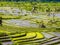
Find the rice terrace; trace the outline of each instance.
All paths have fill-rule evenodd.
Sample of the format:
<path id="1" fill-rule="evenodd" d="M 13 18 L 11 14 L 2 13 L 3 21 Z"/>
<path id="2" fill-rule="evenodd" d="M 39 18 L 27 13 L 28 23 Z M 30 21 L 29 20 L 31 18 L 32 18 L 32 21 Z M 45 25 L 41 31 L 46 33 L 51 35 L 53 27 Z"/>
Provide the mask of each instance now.
<path id="1" fill-rule="evenodd" d="M 56 1 L 52 0 L 51 1 L 49 0 L 8 0 L 10 1 L 6 0 L 7 1 L 3 0 L 4 1 L 1 0 L 0 3 L 0 45 L 60 45 L 60 1 L 56 0 L 58 1 L 54 0 Z"/>

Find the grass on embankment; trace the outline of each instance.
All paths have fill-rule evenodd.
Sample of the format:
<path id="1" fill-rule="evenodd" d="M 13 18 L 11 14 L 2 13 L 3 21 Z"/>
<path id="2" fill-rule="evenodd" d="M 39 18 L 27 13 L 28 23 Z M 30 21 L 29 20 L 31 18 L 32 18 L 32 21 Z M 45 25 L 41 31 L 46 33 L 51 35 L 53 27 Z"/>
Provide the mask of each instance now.
<path id="1" fill-rule="evenodd" d="M 12 16 L 8 15 L 4 15 L 2 16 L 0 16 L 1 17 L 2 17 L 3 20 L 14 19 L 20 19 L 22 17 L 20 16 Z"/>
<path id="2" fill-rule="evenodd" d="M 46 31 L 50 32 L 49 31 L 51 32 L 52 31 L 60 31 L 55 29 L 56 28 L 39 28 L 27 27 L 18 27 L 10 26 L 2 25 L 4 26 L 0 26 L 0 30 L 2 30 L 12 32 L 36 32 L 40 31 L 38 32 Z"/>

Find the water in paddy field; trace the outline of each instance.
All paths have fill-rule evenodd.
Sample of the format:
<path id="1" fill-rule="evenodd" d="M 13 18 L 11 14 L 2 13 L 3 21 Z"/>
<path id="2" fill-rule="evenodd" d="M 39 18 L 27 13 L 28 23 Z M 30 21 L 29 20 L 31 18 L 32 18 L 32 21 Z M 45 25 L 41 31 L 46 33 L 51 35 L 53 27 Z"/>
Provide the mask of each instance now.
<path id="1" fill-rule="evenodd" d="M 59 18 L 60 18 L 60 13 L 54 15 Z M 53 16 L 52 14 L 51 16 Z"/>
<path id="2" fill-rule="evenodd" d="M 14 19 L 10 20 L 5 21 L 5 20 L 3 21 L 7 22 L 7 25 L 13 25 L 13 24 L 17 26 L 22 26 L 31 27 L 35 27 L 39 26 L 35 24 L 31 24 L 29 20 L 23 20 L 19 19 L 15 20 L 17 19 Z"/>
<path id="3" fill-rule="evenodd" d="M 56 16 L 60 18 L 60 14 L 56 14 Z"/>
<path id="4" fill-rule="evenodd" d="M 10 45 L 8 44 L 12 45 L 14 43 L 10 42 L 5 42 L 1 44 L 4 45 Z"/>

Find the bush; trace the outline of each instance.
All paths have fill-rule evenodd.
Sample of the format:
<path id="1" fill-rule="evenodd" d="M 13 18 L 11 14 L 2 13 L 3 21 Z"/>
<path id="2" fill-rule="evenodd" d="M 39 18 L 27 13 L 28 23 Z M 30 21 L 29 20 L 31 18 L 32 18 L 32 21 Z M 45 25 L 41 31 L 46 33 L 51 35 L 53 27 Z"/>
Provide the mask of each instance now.
<path id="1" fill-rule="evenodd" d="M 1 45 L 2 45 L 1 41 L 0 44 Z"/>

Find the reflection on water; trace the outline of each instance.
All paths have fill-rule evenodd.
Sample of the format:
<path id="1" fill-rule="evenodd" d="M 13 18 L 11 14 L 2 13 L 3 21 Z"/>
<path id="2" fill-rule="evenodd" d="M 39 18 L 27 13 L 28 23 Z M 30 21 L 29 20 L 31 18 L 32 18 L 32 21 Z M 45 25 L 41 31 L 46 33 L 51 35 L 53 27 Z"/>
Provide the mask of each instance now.
<path id="1" fill-rule="evenodd" d="M 16 19 L 12 19 L 10 20 L 4 20 L 4 22 L 5 22 L 9 25 L 13 25 L 13 24 L 17 26 L 21 26 L 32 27 L 38 27 L 38 25 L 37 25 L 33 23 L 33 24 L 29 22 L 31 21 L 26 20 Z"/>
<path id="2" fill-rule="evenodd" d="M 6 42 L 2 43 L 2 45 L 12 45 L 14 43 L 10 42 Z"/>
<path id="3" fill-rule="evenodd" d="M 59 14 L 54 15 L 60 18 L 60 14 Z"/>
<path id="4" fill-rule="evenodd" d="M 56 14 L 54 14 L 56 17 L 60 18 L 60 13 Z M 52 18 L 53 14 L 50 15 Z"/>

